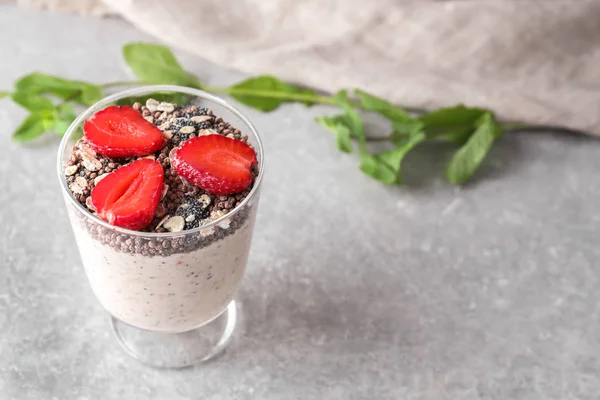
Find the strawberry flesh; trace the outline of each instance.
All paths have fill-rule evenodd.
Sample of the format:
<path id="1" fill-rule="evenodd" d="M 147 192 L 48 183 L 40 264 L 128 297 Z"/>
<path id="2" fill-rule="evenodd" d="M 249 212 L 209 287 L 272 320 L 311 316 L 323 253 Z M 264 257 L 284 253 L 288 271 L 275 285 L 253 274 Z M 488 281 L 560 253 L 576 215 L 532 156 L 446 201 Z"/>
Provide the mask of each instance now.
<path id="1" fill-rule="evenodd" d="M 251 168 L 257 162 L 256 153 L 249 145 L 241 141 L 214 134 L 190 139 L 185 142 L 171 154 L 171 164 L 177 173 L 193 184 L 200 187 L 210 193 L 220 195 L 226 195 L 243 191 L 249 187 L 252 182 Z"/>
<path id="2" fill-rule="evenodd" d="M 141 159 L 116 170 L 108 175 L 95 186 L 91 193 L 91 202 L 96 209 L 99 217 L 113 225 L 133 230 L 141 230 L 151 223 L 153 218 L 163 190 L 164 174 L 163 168 L 158 162 L 148 159 Z"/>
<path id="3" fill-rule="evenodd" d="M 96 113 L 84 123 L 84 134 L 90 146 L 97 152 L 105 156 L 113 158 L 123 158 L 148 155 L 154 153 L 164 145 L 165 140 L 161 131 L 154 125 L 148 121 L 136 110 L 128 106 L 110 106 Z"/>

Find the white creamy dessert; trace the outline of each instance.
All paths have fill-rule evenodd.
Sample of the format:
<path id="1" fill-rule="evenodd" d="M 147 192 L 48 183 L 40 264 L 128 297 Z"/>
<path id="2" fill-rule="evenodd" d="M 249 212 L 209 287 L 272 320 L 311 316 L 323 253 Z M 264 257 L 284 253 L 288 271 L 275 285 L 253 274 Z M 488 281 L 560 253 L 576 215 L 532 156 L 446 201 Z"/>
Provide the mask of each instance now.
<path id="1" fill-rule="evenodd" d="M 91 287 L 103 307 L 115 318 L 140 329 L 163 332 L 185 332 L 201 326 L 219 316 L 232 301 L 241 283 L 248 257 L 256 211 L 255 200 L 244 201 L 250 196 L 259 172 L 257 155 L 245 134 L 214 114 L 209 109 L 191 105 L 183 106 L 148 99 L 145 106 L 138 102 L 130 106 L 109 106 L 97 112 L 84 123 L 84 137 L 77 140 L 63 166 L 63 175 L 72 198 L 66 201 L 79 250 Z"/>
<path id="2" fill-rule="evenodd" d="M 245 222 L 233 233 L 196 250 L 184 253 L 176 253 L 168 256 L 132 254 L 117 251 L 109 245 L 103 244 L 95 238 L 72 216 L 74 229 L 82 260 L 91 286 L 96 296 L 103 306 L 115 317 L 130 325 L 143 329 L 167 332 L 181 332 L 193 329 L 211 320 L 220 314 L 233 299 L 241 283 L 248 257 L 254 221 L 253 211 Z"/>

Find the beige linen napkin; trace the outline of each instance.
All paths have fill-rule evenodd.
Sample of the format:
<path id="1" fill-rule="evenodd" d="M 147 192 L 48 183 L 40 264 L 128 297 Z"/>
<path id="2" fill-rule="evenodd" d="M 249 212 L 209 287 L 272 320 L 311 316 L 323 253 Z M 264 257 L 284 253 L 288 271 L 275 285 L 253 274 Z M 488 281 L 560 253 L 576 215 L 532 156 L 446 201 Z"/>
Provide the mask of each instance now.
<path id="1" fill-rule="evenodd" d="M 105 4 L 144 31 L 171 45 L 190 51 L 217 63 L 253 74 L 270 73 L 291 81 L 330 91 L 345 87 L 364 89 L 406 106 L 428 108 L 464 103 L 492 108 L 503 118 L 546 124 L 562 125 L 600 135 L 600 0 L 544 0 L 428 1 L 410 2 L 394 0 L 269 0 L 103 0 Z"/>

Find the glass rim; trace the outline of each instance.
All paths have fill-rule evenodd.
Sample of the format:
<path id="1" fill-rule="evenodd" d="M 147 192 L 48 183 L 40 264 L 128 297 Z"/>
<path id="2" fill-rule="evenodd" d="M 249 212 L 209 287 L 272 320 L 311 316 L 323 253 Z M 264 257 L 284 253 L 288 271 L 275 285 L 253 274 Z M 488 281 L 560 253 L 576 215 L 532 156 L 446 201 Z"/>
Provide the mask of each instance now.
<path id="1" fill-rule="evenodd" d="M 120 91 L 102 99 L 86 109 L 73 121 L 65 133 L 60 143 L 57 158 L 57 172 L 63 193 L 78 211 L 88 218 L 108 229 L 131 236 L 159 238 L 166 238 L 189 235 L 209 229 L 234 216 L 252 200 L 258 192 L 264 172 L 264 152 L 261 138 L 253 124 L 235 107 L 219 97 L 198 89 L 174 85 L 145 85 L 138 87 Z M 75 129 L 94 113 L 100 109 L 115 101 L 126 97 L 143 95 L 158 91 L 186 93 L 221 105 L 241 120 L 250 130 L 255 137 L 257 150 L 260 162 L 258 175 L 250 192 L 235 208 L 223 216 L 207 224 L 188 230 L 177 232 L 145 232 L 132 230 L 112 225 L 92 213 L 77 201 L 70 190 L 64 173 L 62 156 Z"/>

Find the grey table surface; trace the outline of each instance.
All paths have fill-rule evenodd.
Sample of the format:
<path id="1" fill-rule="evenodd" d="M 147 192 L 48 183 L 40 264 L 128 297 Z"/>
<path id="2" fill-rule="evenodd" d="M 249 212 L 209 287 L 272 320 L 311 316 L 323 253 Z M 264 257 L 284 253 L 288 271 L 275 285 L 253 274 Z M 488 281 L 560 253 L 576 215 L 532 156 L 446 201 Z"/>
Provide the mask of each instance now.
<path id="1" fill-rule="evenodd" d="M 312 118 L 328 110 L 291 105 L 266 115 L 241 107 L 262 133 L 269 163 L 250 260 L 241 295 L 245 321 L 228 351 L 214 362 L 182 370 L 155 370 L 140 364 L 123 353 L 108 330 L 107 317 L 89 290 L 55 178 L 55 153 L 59 139 L 51 136 L 25 147 L 11 142 L 10 133 L 26 114 L 6 99 L 0 103 L 0 147 L 4 152 L 0 162 L 0 399 L 426 399 L 591 399 L 600 397 L 600 348 L 598 247 L 600 142 L 581 136 L 543 132 L 514 134 L 500 141 L 474 183 L 459 190 L 443 182 L 441 172 L 448 153 L 446 148 L 430 148 L 406 160 L 407 187 L 384 187 L 359 173 L 354 158 L 336 152 L 330 135 L 316 126 Z M 48 14 L 2 6 L 0 10 L 0 88 L 9 88 L 17 76 L 36 70 L 99 82 L 127 79 L 128 75 L 120 56 L 120 45 L 133 40 L 152 40 L 123 21 Z M 243 75 L 181 53 L 182 64 L 211 84 L 232 83 Z"/>

